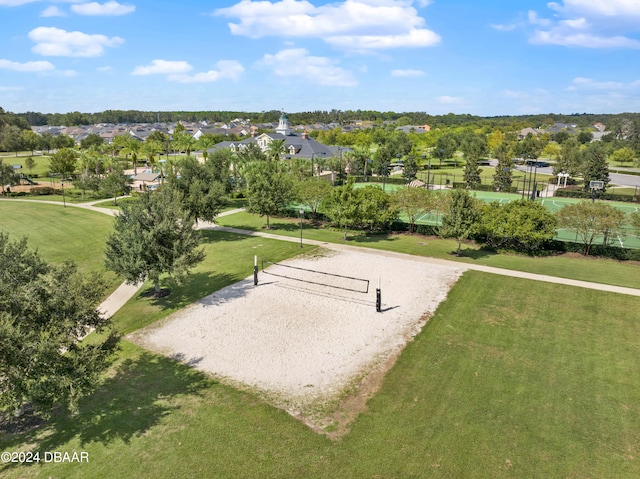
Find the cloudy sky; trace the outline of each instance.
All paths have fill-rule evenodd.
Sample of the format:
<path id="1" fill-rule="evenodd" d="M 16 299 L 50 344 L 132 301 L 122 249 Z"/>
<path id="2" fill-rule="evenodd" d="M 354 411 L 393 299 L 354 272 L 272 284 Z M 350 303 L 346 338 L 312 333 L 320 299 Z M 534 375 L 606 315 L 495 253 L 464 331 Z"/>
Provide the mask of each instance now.
<path id="1" fill-rule="evenodd" d="M 183 0 L 113 0 L 90 2 L 79 0 L 0 0 L 0 106 L 12 112 L 94 112 L 109 109 L 287 111 L 366 109 L 385 111 L 425 111 L 432 114 L 467 113 L 485 116 L 540 113 L 613 113 L 640 110 L 640 0 L 559 0 L 555 2 L 532 0 Z"/>

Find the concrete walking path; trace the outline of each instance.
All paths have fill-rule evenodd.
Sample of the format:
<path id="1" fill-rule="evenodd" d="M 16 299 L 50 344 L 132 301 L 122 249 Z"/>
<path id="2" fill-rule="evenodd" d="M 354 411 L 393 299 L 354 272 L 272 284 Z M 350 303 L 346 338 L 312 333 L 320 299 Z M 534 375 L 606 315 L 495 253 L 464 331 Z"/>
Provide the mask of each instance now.
<path id="1" fill-rule="evenodd" d="M 573 286 L 596 290 L 636 296 L 640 297 L 640 289 L 576 280 L 559 277 L 486 266 L 441 259 L 406 254 L 363 247 L 303 239 L 303 244 L 326 247 L 330 249 L 359 251 L 365 253 L 390 257 L 407 258 L 428 263 L 460 268 L 464 270 L 471 270 L 506 276 Z M 258 236 L 271 239 L 300 243 L 300 238 L 234 228 L 224 227 L 209 223 L 202 225 L 202 229 L 213 229 L 252 236 Z"/>
<path id="2" fill-rule="evenodd" d="M 337 250 L 350 250 L 390 257 L 407 258 L 432 264 L 437 264 L 460 268 L 464 270 L 472 270 L 501 275 L 551 283 L 567 285 L 640 297 L 640 289 L 631 288 L 577 280 L 480 265 L 466 263 L 381 250 L 357 246 L 339 244 L 307 239 L 303 239 L 303 244 L 319 246 Z M 112 316 L 128 301 L 133 297 L 145 282 L 135 285 L 131 285 L 124 282 L 102 303 L 97 308 L 106 316 Z M 271 239 L 299 243 L 301 238 L 274 234 L 220 226 L 209 222 L 198 222 L 197 229 L 213 229 L 251 236 L 258 236 Z M 113 216 L 117 215 L 118 210 L 94 206 L 95 202 L 71 204 L 69 206 L 82 208 Z M 60 202 L 10 198 L 5 201 L 19 201 L 52 204 L 60 206 Z M 219 213 L 218 217 L 228 216 L 245 210 L 243 207 Z"/>

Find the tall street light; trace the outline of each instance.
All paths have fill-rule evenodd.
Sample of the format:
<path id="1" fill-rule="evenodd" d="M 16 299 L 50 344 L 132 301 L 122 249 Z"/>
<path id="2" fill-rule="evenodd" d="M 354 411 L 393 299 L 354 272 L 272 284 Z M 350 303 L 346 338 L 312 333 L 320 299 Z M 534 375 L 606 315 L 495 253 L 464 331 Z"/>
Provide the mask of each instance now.
<path id="1" fill-rule="evenodd" d="M 62 179 L 61 182 L 62 189 L 63 203 L 63 207 L 66 208 L 66 202 L 64 188 L 64 179 Z"/>

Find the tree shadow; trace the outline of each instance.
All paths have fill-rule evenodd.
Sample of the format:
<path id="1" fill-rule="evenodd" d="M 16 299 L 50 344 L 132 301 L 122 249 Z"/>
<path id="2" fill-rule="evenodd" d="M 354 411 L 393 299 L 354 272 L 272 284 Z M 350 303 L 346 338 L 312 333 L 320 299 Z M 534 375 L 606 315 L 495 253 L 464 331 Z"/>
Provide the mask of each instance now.
<path id="1" fill-rule="evenodd" d="M 390 243 L 398 240 L 398 237 L 396 235 L 376 234 L 371 235 L 365 235 L 347 236 L 350 240 L 356 243 Z"/>
<path id="2" fill-rule="evenodd" d="M 477 260 L 498 255 L 498 253 L 492 250 L 483 248 L 479 249 L 469 248 L 465 248 L 461 250 L 460 257 L 468 258 L 470 259 Z M 453 251 L 450 254 L 455 256 L 457 252 Z"/>
<path id="3" fill-rule="evenodd" d="M 150 299 L 150 304 L 163 309 L 179 309 L 200 300 L 219 290 L 220 289 L 235 283 L 243 279 L 233 275 L 225 273 L 197 272 L 190 274 L 186 282 L 181 285 L 171 284 L 171 294 L 164 297 Z M 146 291 L 141 291 L 140 296 L 144 295 Z"/>
<path id="4" fill-rule="evenodd" d="M 32 450 L 48 451 L 61 450 L 70 440 L 77 439 L 82 446 L 92 442 L 107 444 L 117 440 L 129 443 L 132 438 L 141 436 L 150 429 L 161 422 L 164 417 L 182 407 L 171 400 L 175 397 L 186 395 L 199 395 L 216 382 L 198 371 L 168 358 L 141 351 L 138 357 L 125 359 L 117 368 L 115 375 L 106 380 L 93 394 L 81 400 L 76 413 L 64 412 L 55 412 L 48 422 L 22 433 L 6 435 L 2 441 L 4 450 L 16 450 L 25 444 L 33 444 Z M 43 438 L 42 427 L 45 427 L 51 431 Z"/>
<path id="5" fill-rule="evenodd" d="M 208 243 L 225 242 L 236 242 L 246 240 L 252 238 L 249 236 L 236 233 L 218 230 L 210 229 L 201 229 L 197 231 L 199 231 L 203 240 L 202 243 L 204 244 Z M 231 227 L 253 231 L 258 231 L 254 228 L 249 228 L 245 226 L 228 226 Z"/>

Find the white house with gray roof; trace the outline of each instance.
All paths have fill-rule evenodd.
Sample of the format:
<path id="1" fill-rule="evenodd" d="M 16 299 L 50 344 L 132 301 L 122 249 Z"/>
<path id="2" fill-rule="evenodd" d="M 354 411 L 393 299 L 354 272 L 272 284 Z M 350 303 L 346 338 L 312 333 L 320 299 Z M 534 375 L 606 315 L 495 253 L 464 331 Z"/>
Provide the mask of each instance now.
<path id="1" fill-rule="evenodd" d="M 346 148 L 330 147 L 319 142 L 309 136 L 306 131 L 299 133 L 292 131 L 288 123 L 287 116 L 283 112 L 280 117 L 278 125 L 274 133 L 265 133 L 247 138 L 240 141 L 226 141 L 216 144 L 210 151 L 221 148 L 228 148 L 237 153 L 252 143 L 257 144 L 263 152 L 267 151 L 271 142 L 279 140 L 284 140 L 286 156 L 290 158 L 312 158 L 331 157 L 338 156 L 340 150 L 346 151 Z"/>

